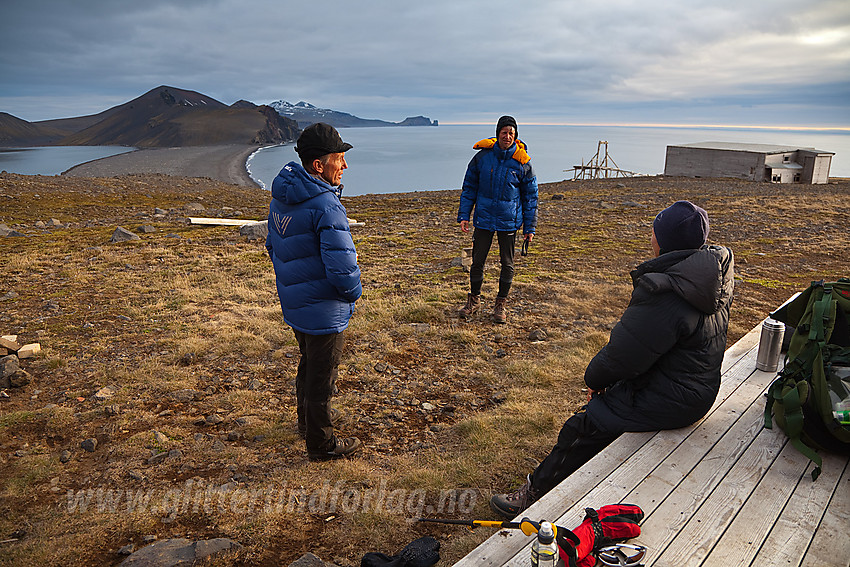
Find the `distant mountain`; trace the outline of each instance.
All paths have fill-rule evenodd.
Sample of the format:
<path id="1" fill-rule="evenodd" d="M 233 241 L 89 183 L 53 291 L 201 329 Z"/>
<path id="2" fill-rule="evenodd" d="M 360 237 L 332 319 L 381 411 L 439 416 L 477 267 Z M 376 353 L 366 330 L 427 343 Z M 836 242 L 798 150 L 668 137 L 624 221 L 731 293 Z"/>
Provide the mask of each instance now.
<path id="1" fill-rule="evenodd" d="M 437 122 L 423 116 L 409 117 L 398 123 L 372 119 L 363 119 L 347 113 L 319 108 L 305 102 L 291 104 L 282 100 L 266 105 L 257 105 L 243 99 L 229 106 L 201 93 L 167 86 L 160 86 L 135 99 L 93 115 L 29 122 L 0 111 L 0 147 L 100 145 L 115 145 L 139 147 L 168 147 L 235 144 L 273 144 L 294 141 L 302 128 L 319 121 L 339 127 L 438 126 Z"/>
<path id="2" fill-rule="evenodd" d="M 0 145 L 14 146 L 37 145 L 117 145 L 141 147 L 165 147 L 234 144 L 261 144 L 280 143 L 295 140 L 300 132 L 296 121 L 280 115 L 268 106 L 258 106 L 243 100 L 230 106 L 202 94 L 172 87 L 160 86 L 129 102 L 90 116 L 29 123 L 6 114 L 0 122 Z"/>
<path id="3" fill-rule="evenodd" d="M 43 126 L 23 120 L 4 112 L 0 112 L 0 147 L 4 146 L 11 147 L 49 145 L 60 139 L 66 135 L 63 131 L 49 126 Z"/>
<path id="4" fill-rule="evenodd" d="M 279 100 L 268 104 L 281 115 L 295 120 L 301 129 L 317 122 L 325 122 L 337 128 L 354 127 L 420 126 L 438 126 L 437 120 L 432 121 L 424 116 L 410 117 L 401 122 L 396 123 L 373 119 L 363 119 L 350 114 L 333 110 L 318 108 L 313 105 L 303 101 L 293 104 L 283 100 Z"/>

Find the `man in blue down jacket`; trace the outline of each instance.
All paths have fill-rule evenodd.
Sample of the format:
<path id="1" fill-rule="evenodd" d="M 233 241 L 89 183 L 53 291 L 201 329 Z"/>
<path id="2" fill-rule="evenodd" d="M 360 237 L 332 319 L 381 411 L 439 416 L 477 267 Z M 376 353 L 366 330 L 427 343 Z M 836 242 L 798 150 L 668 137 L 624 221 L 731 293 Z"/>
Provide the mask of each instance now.
<path id="1" fill-rule="evenodd" d="M 522 228 L 525 241 L 530 243 L 535 232 L 537 216 L 538 190 L 536 178 L 525 144 L 517 138 L 517 123 L 512 116 L 503 116 L 497 121 L 496 137 L 481 140 L 472 147 L 479 150 L 468 165 L 463 184 L 457 220 L 463 233 L 469 232 L 469 220 L 474 207 L 473 256 L 470 271 L 470 289 L 465 306 L 458 311 L 459 317 L 465 319 L 474 316 L 480 309 L 480 297 L 485 263 L 495 233 L 498 241 L 501 266 L 498 294 L 494 303 L 493 321 L 502 325 L 507 322 L 506 303 L 514 272 L 514 255 L 517 230 Z"/>
<path id="2" fill-rule="evenodd" d="M 338 438 L 334 435 L 330 403 L 344 344 L 343 335 L 362 290 L 355 248 L 350 232 L 346 210 L 340 201 L 342 172 L 347 166 L 344 153 L 353 147 L 344 142 L 334 128 L 324 123 L 317 123 L 306 128 L 299 137 L 295 148 L 302 163 L 289 162 L 273 181 L 266 246 L 274 265 L 277 289 L 285 322 L 292 327 L 301 353 L 296 378 L 298 429 L 305 438 L 308 457 L 312 460 L 327 460 L 351 455 L 362 445 L 356 437 Z"/>
<path id="3" fill-rule="evenodd" d="M 651 431 L 684 427 L 702 418 L 714 404 L 720 385 L 720 369 L 724 354 L 734 285 L 733 253 L 729 248 L 705 244 L 709 229 L 708 216 L 703 209 L 687 201 L 678 201 L 658 214 L 654 221 L 651 242 L 656 257 L 639 265 L 631 274 L 634 288 L 629 305 L 611 333 L 609 341 L 589 363 L 585 375 L 589 400 L 587 405 L 565 422 L 554 448 L 518 491 L 511 494 L 497 494 L 490 499 L 491 508 L 500 515 L 513 518 L 579 468 L 624 432 Z"/>

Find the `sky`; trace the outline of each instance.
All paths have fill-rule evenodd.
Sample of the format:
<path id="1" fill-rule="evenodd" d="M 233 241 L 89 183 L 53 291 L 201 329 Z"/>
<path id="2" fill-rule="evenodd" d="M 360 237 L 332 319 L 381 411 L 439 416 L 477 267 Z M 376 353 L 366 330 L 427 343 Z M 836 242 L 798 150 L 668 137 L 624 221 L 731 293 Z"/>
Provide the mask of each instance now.
<path id="1" fill-rule="evenodd" d="M 229 105 L 241 99 L 263 105 L 281 99 L 388 121 L 423 115 L 443 123 L 493 123 L 505 113 L 526 124 L 659 124 L 755 126 L 842 129 L 850 133 L 850 3 L 846 0 L 525 0 L 427 0 L 295 1 L 287 0 L 3 0 L 0 4 L 0 111 L 31 121 L 94 114 L 129 101 L 160 85 L 197 91 Z"/>

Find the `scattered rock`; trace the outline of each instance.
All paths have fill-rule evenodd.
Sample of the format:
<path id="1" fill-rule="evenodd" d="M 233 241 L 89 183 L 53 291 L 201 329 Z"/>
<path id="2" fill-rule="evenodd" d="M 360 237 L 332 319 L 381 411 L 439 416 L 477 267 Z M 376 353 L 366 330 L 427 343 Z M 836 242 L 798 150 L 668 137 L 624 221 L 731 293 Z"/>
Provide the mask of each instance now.
<path id="1" fill-rule="evenodd" d="M 98 444 L 97 439 L 93 438 L 89 438 L 81 442 L 81 448 L 88 452 L 94 452 Z"/>
<path id="2" fill-rule="evenodd" d="M 120 226 L 118 226 L 113 233 L 109 241 L 110 243 L 127 242 L 127 241 L 140 240 L 139 236 L 124 228 Z"/>
<path id="3" fill-rule="evenodd" d="M 117 390 L 117 388 L 113 386 L 104 386 L 97 391 L 94 395 L 94 398 L 98 400 L 103 400 L 108 399 L 114 396 Z"/>
<path id="4" fill-rule="evenodd" d="M 225 538 L 193 541 L 182 538 L 157 541 L 135 552 L 120 563 L 121 567 L 172 567 L 193 565 L 207 558 L 218 555 L 224 552 L 235 551 L 242 547 L 239 543 Z"/>
<path id="5" fill-rule="evenodd" d="M 534 341 L 545 341 L 548 337 L 547 332 L 543 329 L 538 328 L 531 331 L 528 336 L 529 340 Z"/>
<path id="6" fill-rule="evenodd" d="M 201 212 L 206 210 L 204 206 L 201 203 L 193 202 L 184 205 L 183 209 L 188 212 Z"/>
<path id="7" fill-rule="evenodd" d="M 566 197 L 562 194 L 556 193 L 552 195 L 551 199 L 554 200 L 562 200 Z"/>
<path id="8" fill-rule="evenodd" d="M 153 434 L 154 436 L 154 441 L 161 446 L 167 445 L 169 442 L 169 438 L 164 434 L 158 431 L 154 430 Z"/>
<path id="9" fill-rule="evenodd" d="M 295 561 L 289 564 L 289 567 L 325 567 L 325 562 L 321 560 L 318 556 L 308 552 L 303 555 Z"/>
<path id="10" fill-rule="evenodd" d="M 263 221 L 259 222 L 256 222 L 243 225 L 239 231 L 240 235 L 247 237 L 248 240 L 265 240 L 268 235 L 268 221 Z"/>
<path id="11" fill-rule="evenodd" d="M 127 556 L 131 555 L 134 551 L 135 547 L 133 543 L 120 547 L 117 552 L 119 555 L 123 555 Z"/>
<path id="12" fill-rule="evenodd" d="M 66 463 L 70 461 L 72 455 L 70 451 L 68 450 L 63 450 L 60 454 L 59 459 L 62 464 Z"/>
<path id="13" fill-rule="evenodd" d="M 223 422 L 225 420 L 218 414 L 215 413 L 205 417 L 205 423 L 208 425 L 217 425 Z"/>
<path id="14" fill-rule="evenodd" d="M 143 225 L 138 228 L 139 232 L 146 234 L 154 233 L 156 232 L 156 228 L 152 226 L 148 225 Z"/>
<path id="15" fill-rule="evenodd" d="M 169 396 L 173 401 L 180 403 L 188 403 L 194 401 L 196 397 L 201 394 L 197 390 L 191 389 L 181 389 L 170 393 Z"/>

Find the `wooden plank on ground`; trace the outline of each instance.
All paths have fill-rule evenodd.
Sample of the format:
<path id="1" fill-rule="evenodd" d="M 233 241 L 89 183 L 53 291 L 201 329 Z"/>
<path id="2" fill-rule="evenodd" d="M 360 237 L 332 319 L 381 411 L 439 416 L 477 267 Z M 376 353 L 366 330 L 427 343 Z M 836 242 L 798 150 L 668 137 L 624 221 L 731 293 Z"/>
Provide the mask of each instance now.
<path id="1" fill-rule="evenodd" d="M 839 565 L 845 567 L 850 566 L 850 537 L 848 531 L 850 524 L 850 467 L 845 463 L 844 471 L 827 509 L 803 561 L 800 567 L 818 567 Z"/>
<path id="2" fill-rule="evenodd" d="M 700 565 L 713 548 L 740 508 L 764 476 L 787 442 L 787 437 L 780 431 L 762 429 L 759 420 L 761 408 L 749 412 L 739 423 L 745 424 L 752 419 L 750 431 L 736 431 L 734 426 L 724 438 L 730 444 L 745 448 L 742 453 L 731 447 L 718 445 L 716 455 L 709 454 L 664 504 L 666 514 L 652 516 L 642 529 L 641 542 L 657 551 L 656 534 L 670 542 L 659 557 L 654 557 L 651 564 L 684 566 Z M 740 456 L 729 471 L 719 475 L 716 468 L 719 464 L 723 470 L 736 455 L 736 451 Z"/>
<path id="3" fill-rule="evenodd" d="M 749 565 L 765 541 L 807 469 L 810 461 L 796 450 L 791 444 L 787 443 L 778 457 L 755 488 L 704 563 L 702 567 L 726 567 L 730 565 Z M 835 473 L 833 482 L 839 478 Z"/>
<path id="4" fill-rule="evenodd" d="M 813 482 L 807 470 L 795 486 L 792 495 L 754 559 L 750 564 L 755 566 L 770 565 L 799 565 L 810 545 L 813 535 L 821 522 L 826 509 L 836 490 L 848 459 L 837 455 L 823 454 L 823 472 L 815 483 Z M 850 559 L 850 548 L 846 554 Z"/>

